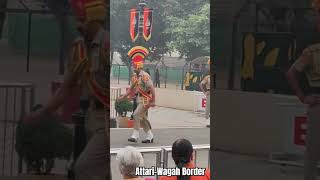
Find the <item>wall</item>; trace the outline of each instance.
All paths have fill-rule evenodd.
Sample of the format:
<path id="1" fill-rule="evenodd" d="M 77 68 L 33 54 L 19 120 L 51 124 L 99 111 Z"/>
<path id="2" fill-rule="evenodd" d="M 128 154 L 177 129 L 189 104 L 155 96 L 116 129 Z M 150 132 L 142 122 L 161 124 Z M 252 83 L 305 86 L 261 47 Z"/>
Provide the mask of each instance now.
<path id="1" fill-rule="evenodd" d="M 170 89 L 165 89 L 161 88 L 163 89 L 156 89 L 156 102 L 157 106 L 160 106 L 170 108 L 178 109 L 180 110 L 193 111 L 195 107 L 195 103 L 196 105 L 194 98 L 195 91 L 174 90 Z"/>
<path id="2" fill-rule="evenodd" d="M 284 149 L 284 133 L 287 129 L 286 118 L 284 113 L 277 105 L 277 103 L 286 103 L 300 105 L 297 99 L 293 97 L 283 96 L 278 96 L 270 94 L 264 94 L 235 91 L 226 91 L 216 90 L 212 98 L 213 124 L 213 137 L 214 147 L 219 149 L 241 153 L 261 155 L 268 155 L 269 153 L 283 151 Z"/>

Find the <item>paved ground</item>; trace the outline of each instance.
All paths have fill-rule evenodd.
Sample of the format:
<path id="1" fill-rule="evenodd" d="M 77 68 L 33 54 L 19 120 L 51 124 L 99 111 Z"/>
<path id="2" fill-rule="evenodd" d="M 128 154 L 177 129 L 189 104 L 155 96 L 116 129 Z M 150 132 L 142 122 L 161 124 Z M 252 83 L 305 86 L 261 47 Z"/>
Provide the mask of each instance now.
<path id="1" fill-rule="evenodd" d="M 155 107 L 150 109 L 148 113 L 149 113 L 148 118 L 152 126 L 152 128 L 156 129 L 171 128 L 198 128 L 205 127 L 206 125 L 204 114 L 205 113 L 195 113 L 191 111 L 186 111 L 169 108 L 161 107 Z M 132 114 L 128 114 L 129 117 Z"/>
<path id="2" fill-rule="evenodd" d="M 129 129 L 112 129 L 111 132 L 111 140 L 110 144 L 111 148 L 120 148 L 129 145 L 140 147 L 140 146 L 144 147 L 149 146 L 171 146 L 174 141 L 179 138 L 184 138 L 188 139 L 194 144 L 209 144 L 210 142 L 210 129 L 208 128 L 183 128 L 175 129 L 177 128 L 173 128 L 169 129 L 154 129 L 153 131 L 155 138 L 155 142 L 152 144 L 145 145 L 147 144 L 137 143 L 138 144 L 128 142 L 127 140 L 130 136 L 133 130 Z M 141 131 L 142 138 L 144 138 L 144 134 L 142 130 Z"/>

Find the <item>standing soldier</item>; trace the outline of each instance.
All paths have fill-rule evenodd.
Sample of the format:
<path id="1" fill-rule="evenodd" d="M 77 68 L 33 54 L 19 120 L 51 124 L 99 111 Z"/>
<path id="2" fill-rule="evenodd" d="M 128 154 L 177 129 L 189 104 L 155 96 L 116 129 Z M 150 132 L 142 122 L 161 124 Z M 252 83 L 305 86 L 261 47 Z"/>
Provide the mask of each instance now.
<path id="1" fill-rule="evenodd" d="M 307 115 L 308 115 L 306 143 L 305 159 L 304 166 L 304 176 L 305 180 L 316 180 L 318 175 L 318 171 L 317 166 L 320 159 L 320 145 L 319 141 L 320 131 L 320 44 L 315 44 L 308 47 L 304 50 L 302 54 L 292 66 L 287 73 L 287 76 L 289 83 L 296 94 L 300 101 L 308 106 Z M 309 88 L 308 92 L 304 92 L 299 83 L 299 76 L 301 73 L 305 73 L 309 84 Z M 318 14 L 320 8 L 317 7 Z"/>
<path id="2" fill-rule="evenodd" d="M 319 43 L 310 46 L 303 50 L 301 55 L 288 71 L 287 76 L 289 83 L 296 94 L 300 101 L 308 106 L 308 112 L 307 110 L 308 117 L 307 128 L 306 145 L 304 167 L 304 176 L 305 180 L 316 180 L 318 175 L 318 169 L 317 167 L 320 160 L 320 145 L 319 141 L 320 131 L 320 44 Z M 299 83 L 299 75 L 304 72 L 309 82 L 309 88 L 308 92 L 304 92 L 303 89 Z M 319 14 L 320 6 L 320 0 L 314 0 L 313 6 Z M 317 27 L 319 28 L 319 23 Z"/>
<path id="3" fill-rule="evenodd" d="M 26 123 L 32 121 L 49 112 L 53 112 L 63 104 L 68 96 L 72 95 L 72 89 L 77 86 L 81 86 L 81 99 L 90 102 L 88 124 L 92 125 L 89 130 L 92 132 L 89 141 L 77 160 L 74 168 L 76 180 L 89 180 L 93 179 L 100 180 L 110 179 L 110 169 L 108 165 L 110 159 L 108 146 L 109 142 L 109 130 L 108 125 L 106 130 L 106 123 L 108 124 L 109 100 L 109 70 L 110 66 L 109 59 L 109 33 L 103 29 L 103 25 L 108 12 L 104 0 L 72 0 L 71 4 L 76 16 L 78 30 L 82 36 L 77 38 L 74 42 L 72 48 L 71 55 L 63 85 L 45 107 L 28 115 L 25 119 Z"/>
<path id="4" fill-rule="evenodd" d="M 127 93 L 120 97 L 119 99 L 125 98 L 131 94 L 138 93 L 137 100 L 138 105 L 133 114 L 133 118 L 135 122 L 134 129 L 132 136 L 127 140 L 130 142 L 137 142 L 139 138 L 139 134 L 140 126 L 141 125 L 144 131 L 147 135 L 146 139 L 141 142 L 144 143 L 153 143 L 153 139 L 154 137 L 151 131 L 151 127 L 150 123 L 147 119 L 147 112 L 150 107 L 155 107 L 155 89 L 152 81 L 150 77 L 146 72 L 142 70 L 143 68 L 143 57 L 138 55 L 133 58 L 134 73 L 132 77 L 132 82 L 131 86 L 127 92 Z"/>
<path id="5" fill-rule="evenodd" d="M 317 174 L 318 174 L 317 167 L 318 163 L 320 159 L 320 145 L 319 141 L 320 131 L 320 67 L 319 69 L 320 61 L 320 44 L 316 44 L 308 47 L 304 50 L 302 54 L 292 66 L 288 71 L 287 76 L 289 83 L 296 94 L 300 101 L 308 106 L 308 119 L 306 143 L 305 162 L 305 180 L 316 180 Z M 310 88 L 309 92 L 304 92 L 301 87 L 299 83 L 299 77 L 300 73 L 306 73 Z"/>
<path id="6" fill-rule="evenodd" d="M 156 88 L 160 88 L 160 73 L 158 68 L 156 68 L 155 75 L 155 84 Z"/>
<path id="7" fill-rule="evenodd" d="M 205 111 L 206 125 L 208 127 L 210 127 L 210 67 L 209 69 L 209 74 L 206 76 L 204 78 L 201 82 L 200 84 L 200 88 L 202 92 L 203 92 L 206 97 L 206 107 Z M 210 66 L 210 60 L 209 58 L 208 63 Z"/>

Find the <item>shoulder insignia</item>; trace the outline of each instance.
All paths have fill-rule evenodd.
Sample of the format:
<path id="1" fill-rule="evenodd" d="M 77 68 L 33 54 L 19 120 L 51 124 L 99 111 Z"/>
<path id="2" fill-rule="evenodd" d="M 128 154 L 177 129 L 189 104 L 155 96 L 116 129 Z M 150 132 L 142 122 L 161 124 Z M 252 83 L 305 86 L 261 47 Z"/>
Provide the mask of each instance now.
<path id="1" fill-rule="evenodd" d="M 316 44 L 314 44 L 305 49 L 303 52 L 304 53 L 308 54 L 309 53 L 313 53 L 319 51 L 320 51 L 320 43 Z"/>
<path id="2" fill-rule="evenodd" d="M 77 45 L 77 44 L 85 42 L 83 41 L 85 40 L 81 37 L 76 38 L 73 42 L 73 45 Z"/>
<path id="3" fill-rule="evenodd" d="M 149 75 L 143 75 L 142 78 L 143 81 L 145 82 L 149 80 L 150 79 Z"/>

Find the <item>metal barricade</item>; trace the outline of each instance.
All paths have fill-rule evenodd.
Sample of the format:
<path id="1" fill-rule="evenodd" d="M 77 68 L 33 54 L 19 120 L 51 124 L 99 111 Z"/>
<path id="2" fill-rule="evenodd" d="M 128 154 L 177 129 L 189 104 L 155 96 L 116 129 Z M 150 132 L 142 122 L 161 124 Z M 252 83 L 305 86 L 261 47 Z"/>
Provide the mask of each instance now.
<path id="1" fill-rule="evenodd" d="M 22 160 L 17 154 L 15 149 L 16 127 L 19 121 L 26 113 L 31 111 L 31 109 L 34 104 L 34 88 L 32 84 L 24 83 L 0 83 L 0 129 L 1 127 L 0 134 L 1 141 L 0 146 L 0 159 L 1 165 L 0 176 L 12 176 L 22 172 Z"/>
<path id="2" fill-rule="evenodd" d="M 115 103 L 116 99 L 120 97 L 121 93 L 121 88 L 119 87 L 111 87 L 110 96 L 110 118 L 116 118 L 116 116 Z"/>

